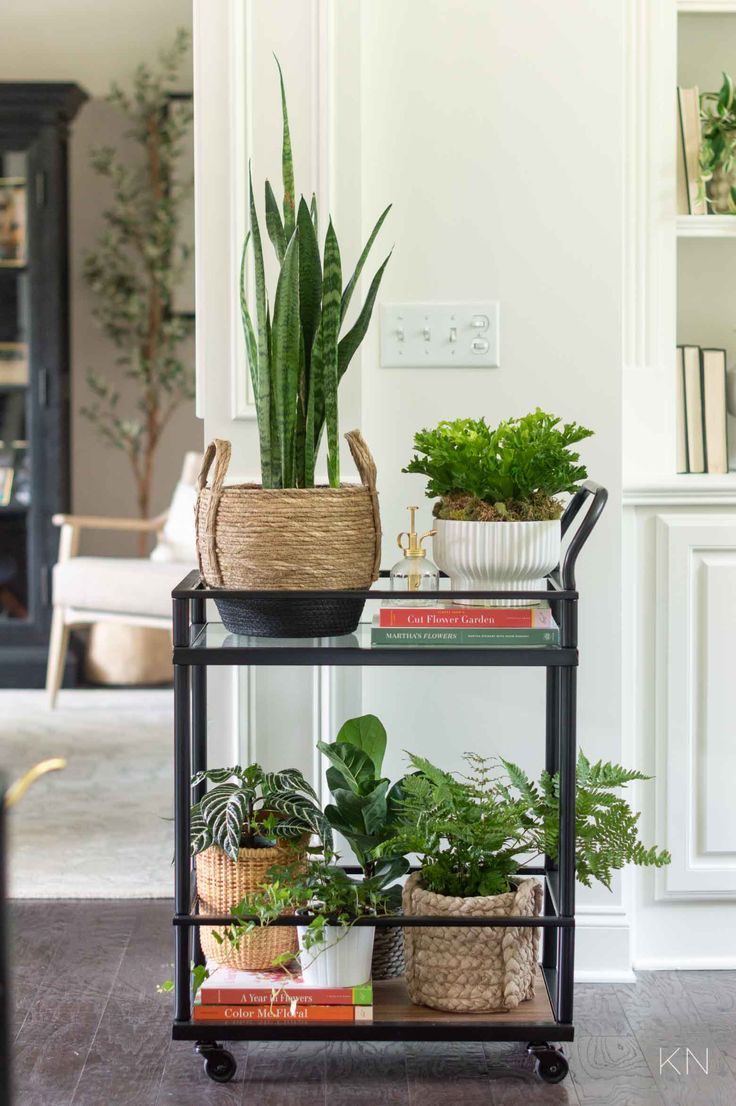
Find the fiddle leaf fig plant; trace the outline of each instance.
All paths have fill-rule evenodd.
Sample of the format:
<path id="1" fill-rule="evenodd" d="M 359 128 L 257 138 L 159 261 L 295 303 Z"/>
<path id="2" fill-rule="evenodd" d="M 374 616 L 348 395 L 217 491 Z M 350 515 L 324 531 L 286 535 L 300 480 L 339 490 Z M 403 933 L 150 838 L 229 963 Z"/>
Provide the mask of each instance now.
<path id="1" fill-rule="evenodd" d="M 190 826 L 190 854 L 195 855 L 214 845 L 221 847 L 231 860 L 237 861 L 240 848 L 273 848 L 279 839 L 297 840 L 305 835 L 316 834 L 324 847 L 332 847 L 332 831 L 311 786 L 296 768 L 277 772 L 265 772 L 258 763 L 245 767 L 240 766 L 202 771 L 192 777 L 192 786 L 208 781 L 216 785 L 191 807 Z"/>
<path id="2" fill-rule="evenodd" d="M 368 255 L 389 211 L 390 204 L 379 217 L 347 283 L 343 286 L 343 260 L 333 223 L 329 218 L 323 245 L 320 251 L 318 204 L 313 192 L 309 205 L 303 195 L 297 202 L 287 102 L 282 72 L 278 60 L 283 126 L 282 155 L 283 200 L 280 208 L 270 181 L 265 181 L 265 226 L 280 268 L 272 305 L 266 287 L 263 239 L 256 206 L 252 178 L 249 173 L 249 228 L 244 244 L 240 274 L 240 301 L 246 349 L 258 423 L 262 484 L 263 488 L 314 487 L 315 465 L 322 436 L 326 429 L 329 486 L 340 487 L 338 408 L 338 386 L 367 331 L 379 288 L 390 253 L 374 274 L 364 302 L 351 326 L 346 329 L 346 316 Z M 246 272 L 250 253 L 253 257 L 255 314 L 254 322 L 246 293 Z"/>
<path id="3" fill-rule="evenodd" d="M 403 797 L 403 780 L 392 785 L 382 774 L 387 738 L 384 726 L 375 715 L 369 714 L 347 721 L 341 728 L 334 743 L 319 742 L 318 747 L 330 762 L 327 779 L 333 802 L 325 807 L 325 814 L 332 828 L 343 835 L 354 852 L 367 880 L 374 882 L 377 888 L 385 889 L 408 871 L 409 863 L 402 853 L 384 853 L 379 857 L 375 850 L 396 833 Z"/>
<path id="4" fill-rule="evenodd" d="M 414 440 L 415 453 L 403 472 L 424 474 L 428 479 L 426 496 L 438 499 L 433 512 L 437 518 L 467 521 L 535 521 L 560 518 L 563 506 L 555 496 L 572 491 L 589 475 L 573 446 L 592 435 L 592 431 L 573 422 L 562 424 L 561 419 L 538 408 L 524 417 L 505 420 L 492 430 L 484 418 L 443 421 L 434 428 L 417 431 Z"/>

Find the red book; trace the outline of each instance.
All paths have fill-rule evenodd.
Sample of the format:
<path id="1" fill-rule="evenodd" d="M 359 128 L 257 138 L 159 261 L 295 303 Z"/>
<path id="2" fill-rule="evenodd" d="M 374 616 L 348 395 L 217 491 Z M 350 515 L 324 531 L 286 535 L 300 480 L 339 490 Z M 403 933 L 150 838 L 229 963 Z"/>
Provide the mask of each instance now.
<path id="1" fill-rule="evenodd" d="M 295 1023 L 307 1021 L 318 1022 L 368 1022 L 373 1020 L 373 1006 L 346 1006 L 304 1005 L 295 1001 L 289 1005 L 217 1005 L 195 1004 L 193 1008 L 193 1021 L 198 1022 L 233 1022 L 262 1021 Z"/>
<path id="2" fill-rule="evenodd" d="M 491 628 L 535 628 L 548 629 L 554 626 L 549 606 L 539 607 L 477 608 L 456 606 L 447 608 L 433 607 L 381 607 L 379 615 L 379 626 L 386 628 L 464 628 L 478 629 Z"/>

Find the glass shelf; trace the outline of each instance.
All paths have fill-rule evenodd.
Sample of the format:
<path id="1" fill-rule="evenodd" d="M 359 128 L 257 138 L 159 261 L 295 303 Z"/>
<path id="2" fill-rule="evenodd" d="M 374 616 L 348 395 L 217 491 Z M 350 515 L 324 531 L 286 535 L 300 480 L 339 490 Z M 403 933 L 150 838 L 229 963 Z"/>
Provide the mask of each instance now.
<path id="1" fill-rule="evenodd" d="M 220 622 L 209 622 L 192 628 L 189 645 L 174 648 L 174 663 L 193 665 L 246 665 L 250 664 L 295 665 L 336 664 L 356 666 L 479 666 L 519 666 L 523 667 L 568 666 L 577 664 L 577 650 L 558 646 L 435 646 L 429 647 L 407 646 L 371 646 L 371 622 L 361 622 L 354 633 L 340 637 L 306 638 L 278 638 L 231 635 Z"/>

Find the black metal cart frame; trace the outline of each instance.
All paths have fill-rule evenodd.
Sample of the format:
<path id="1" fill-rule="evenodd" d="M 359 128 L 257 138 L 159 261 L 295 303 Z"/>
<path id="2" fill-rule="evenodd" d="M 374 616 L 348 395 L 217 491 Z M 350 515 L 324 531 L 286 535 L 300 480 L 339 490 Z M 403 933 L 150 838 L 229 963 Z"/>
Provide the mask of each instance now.
<path id="1" fill-rule="evenodd" d="M 452 598 L 548 600 L 561 633 L 559 646 L 458 649 L 454 648 L 366 647 L 354 637 L 293 640 L 228 636 L 225 642 L 209 642 L 205 603 L 223 593 L 206 587 L 195 570 L 172 592 L 175 711 L 175 1010 L 173 1039 L 195 1041 L 210 1078 L 225 1082 L 235 1073 L 235 1062 L 219 1040 L 369 1040 L 526 1041 L 543 1078 L 556 1082 L 568 1072 L 564 1057 L 547 1040 L 572 1041 L 575 913 L 576 685 L 578 657 L 576 562 L 607 501 L 606 489 L 588 480 L 574 494 L 562 515 L 562 535 L 569 538 L 560 566 L 547 577 L 547 591 L 452 591 Z M 544 880 L 544 904 L 542 917 L 379 917 L 358 919 L 356 925 L 391 926 L 452 926 L 535 927 L 543 930 L 541 971 L 555 1022 L 506 1020 L 502 1014 L 470 1019 L 460 1014 L 420 1020 L 379 1020 L 363 1023 L 196 1023 L 192 1020 L 191 961 L 201 962 L 198 926 L 232 923 L 233 916 L 198 914 L 190 847 L 190 804 L 200 798 L 206 785 L 191 788 L 191 775 L 207 768 L 207 668 L 211 665 L 518 666 L 546 668 L 546 771 L 560 775 L 560 836 L 558 858 L 545 857 L 543 866 L 520 868 L 521 874 L 538 876 Z M 387 590 L 293 592 L 301 598 L 326 599 L 363 597 L 374 602 L 397 597 Z M 228 598 L 284 599 L 286 591 L 228 591 Z M 305 924 L 305 919 L 291 916 L 274 920 L 273 925 Z"/>

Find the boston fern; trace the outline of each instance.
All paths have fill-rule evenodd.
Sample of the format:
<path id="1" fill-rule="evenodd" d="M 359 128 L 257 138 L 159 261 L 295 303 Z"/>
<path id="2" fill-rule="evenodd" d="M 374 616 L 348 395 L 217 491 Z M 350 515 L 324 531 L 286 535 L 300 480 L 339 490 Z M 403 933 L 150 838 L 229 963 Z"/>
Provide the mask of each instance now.
<path id="1" fill-rule="evenodd" d="M 264 251 L 251 178 L 249 173 L 249 230 L 244 244 L 240 276 L 240 299 L 247 356 L 255 399 L 259 436 L 263 488 L 314 487 L 315 464 L 323 431 L 326 427 L 328 476 L 332 488 L 340 485 L 338 414 L 338 386 L 368 329 L 375 301 L 390 253 L 375 273 L 364 303 L 351 328 L 339 336 L 370 249 L 391 207 L 382 212 L 359 258 L 354 272 L 343 289 L 341 253 L 334 228 L 330 219 L 320 255 L 317 201 L 313 193 L 309 206 L 303 196 L 296 205 L 292 150 L 283 77 L 277 60 L 280 80 L 283 123 L 282 167 L 283 199 L 281 211 L 269 180 L 265 184 L 265 225 L 280 267 L 273 306 L 269 304 L 265 276 Z M 256 319 L 254 326 L 246 297 L 245 280 L 249 244 L 253 249 Z"/>
<path id="2" fill-rule="evenodd" d="M 239 766 L 203 771 L 192 776 L 192 786 L 207 781 L 215 784 L 191 810 L 191 854 L 195 855 L 214 845 L 219 845 L 233 861 L 237 861 L 240 848 L 272 848 L 279 839 L 297 839 L 305 835 L 317 834 L 325 847 L 332 847 L 332 834 L 328 823 L 318 804 L 317 796 L 300 771 L 289 769 L 278 772 L 265 772 L 257 763 L 244 768 Z"/>
<path id="3" fill-rule="evenodd" d="M 409 757 L 416 774 L 405 777 L 401 827 L 395 837 L 378 850 L 397 850 L 419 854 L 424 886 L 437 893 L 461 897 L 494 895 L 509 890 L 511 877 L 528 858 L 545 853 L 556 859 L 559 843 L 559 777 L 543 773 L 539 784 L 533 783 L 519 767 L 507 761 L 498 762 L 473 754 L 466 754 L 469 775 L 460 777 L 441 770 L 423 758 L 413 755 Z M 615 792 L 631 781 L 649 778 L 611 763 L 591 764 L 581 752 L 577 766 L 576 854 L 578 879 L 588 887 L 595 879 L 610 888 L 612 873 L 629 863 L 660 867 L 670 862 L 668 852 L 645 848 L 638 836 L 638 814 L 633 812 L 626 800 Z"/>
<path id="4" fill-rule="evenodd" d="M 441 421 L 436 428 L 417 431 L 414 441 L 415 454 L 403 472 L 423 474 L 428 477 L 426 493 L 429 498 L 441 498 L 434 514 L 441 518 L 466 520 L 534 520 L 560 517 L 562 506 L 554 497 L 565 492 L 572 492 L 588 473 L 572 446 L 591 435 L 592 431 L 575 423 L 562 424 L 559 418 L 537 409 L 523 417 L 504 420 L 493 430 L 483 418 Z"/>

